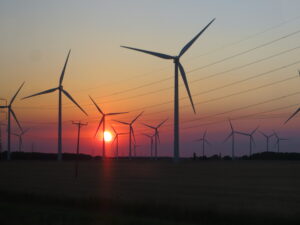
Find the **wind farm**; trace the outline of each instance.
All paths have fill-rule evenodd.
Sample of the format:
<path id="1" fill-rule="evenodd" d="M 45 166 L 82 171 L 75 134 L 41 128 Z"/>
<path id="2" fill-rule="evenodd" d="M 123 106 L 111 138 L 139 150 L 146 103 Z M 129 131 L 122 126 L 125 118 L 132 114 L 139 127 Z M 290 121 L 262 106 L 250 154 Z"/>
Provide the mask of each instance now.
<path id="1" fill-rule="evenodd" d="M 2 30 L 0 58 L 1 87 L 0 93 L 0 220 L 3 225 L 26 224 L 36 225 L 127 224 L 195 225 L 240 224 L 251 225 L 298 224 L 300 220 L 300 167 L 299 72 L 300 2 L 285 0 L 279 1 L 259 0 L 238 2 L 224 1 L 140 1 L 136 0 L 88 1 L 38 1 L 21 2 L 4 0 L 0 2 L 0 26 Z"/>

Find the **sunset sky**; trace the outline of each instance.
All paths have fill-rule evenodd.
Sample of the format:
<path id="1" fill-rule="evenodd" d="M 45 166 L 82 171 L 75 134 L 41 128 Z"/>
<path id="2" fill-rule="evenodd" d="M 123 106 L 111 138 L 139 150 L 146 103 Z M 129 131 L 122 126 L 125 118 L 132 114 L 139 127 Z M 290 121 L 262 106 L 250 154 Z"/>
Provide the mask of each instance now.
<path id="1" fill-rule="evenodd" d="M 75 120 L 90 123 L 82 131 L 82 152 L 99 155 L 101 151 L 101 142 L 93 137 L 100 117 L 88 96 L 92 96 L 104 112 L 130 112 L 113 118 L 128 122 L 141 112 L 145 111 L 135 126 L 138 144 L 143 146 L 138 149 L 138 155 L 148 155 L 149 141 L 140 134 L 153 132 L 140 123 L 155 125 L 167 118 L 169 119 L 161 130 L 160 155 L 171 155 L 173 135 L 173 81 L 174 66 L 172 62 L 155 57 L 121 48 L 120 44 L 174 55 L 206 25 L 214 18 L 217 19 L 194 44 L 182 58 L 181 61 L 186 71 L 197 112 L 195 116 L 180 78 L 181 156 L 191 156 L 193 152 L 200 153 L 200 144 L 193 141 L 201 136 L 204 130 L 208 130 L 207 137 L 214 145 L 206 150 L 208 155 L 219 154 L 230 155 L 231 142 L 222 143 L 229 132 L 229 125 L 227 119 L 231 118 L 236 129 L 247 133 L 260 125 L 260 130 L 269 134 L 276 130 L 279 135 L 290 140 L 280 144 L 283 152 L 300 152 L 299 128 L 300 120 L 296 117 L 286 125 L 282 124 L 300 105 L 300 79 L 298 73 L 300 66 L 300 2 L 296 0 L 255 0 L 251 1 L 227 0 L 150 0 L 100 0 L 96 1 L 62 0 L 41 1 L 1 0 L 0 5 L 0 63 L 1 85 L 0 98 L 10 99 L 24 80 L 26 82 L 13 106 L 23 128 L 31 129 L 24 137 L 24 151 L 30 151 L 33 142 L 36 151 L 47 152 L 57 152 L 57 124 L 58 92 L 29 99 L 21 100 L 25 96 L 58 86 L 59 78 L 68 50 L 72 49 L 63 84 L 65 88 L 88 113 L 88 118 L 67 99 L 63 96 L 63 147 L 65 152 L 75 152 L 77 128 L 70 121 Z M 236 145 L 236 155 L 248 154 L 248 138 L 239 136 Z M 265 141 L 262 135 L 258 133 L 254 136 L 257 144 L 254 152 L 265 150 Z M 127 135 L 120 138 L 122 155 L 127 154 Z M 127 127 L 109 120 L 108 124 L 112 124 L 121 132 L 127 132 Z M 6 133 L 2 126 L 2 142 L 6 145 Z M 271 150 L 275 152 L 275 139 L 271 139 Z M 20 132 L 14 121 L 12 127 L 13 132 Z M 13 137 L 13 150 L 17 148 L 17 139 Z M 108 155 L 113 156 L 114 152 L 108 144 Z M 6 123 L 5 114 L 1 114 L 1 122 Z"/>

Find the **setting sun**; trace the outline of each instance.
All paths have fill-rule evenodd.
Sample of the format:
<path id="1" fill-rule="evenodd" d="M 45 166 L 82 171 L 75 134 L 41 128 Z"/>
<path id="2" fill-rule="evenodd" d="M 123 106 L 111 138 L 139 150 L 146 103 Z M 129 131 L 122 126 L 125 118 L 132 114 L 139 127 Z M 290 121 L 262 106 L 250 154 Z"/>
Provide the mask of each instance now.
<path id="1" fill-rule="evenodd" d="M 105 131 L 104 134 L 104 138 L 105 142 L 110 142 L 112 140 L 112 136 L 111 132 L 107 131 Z"/>

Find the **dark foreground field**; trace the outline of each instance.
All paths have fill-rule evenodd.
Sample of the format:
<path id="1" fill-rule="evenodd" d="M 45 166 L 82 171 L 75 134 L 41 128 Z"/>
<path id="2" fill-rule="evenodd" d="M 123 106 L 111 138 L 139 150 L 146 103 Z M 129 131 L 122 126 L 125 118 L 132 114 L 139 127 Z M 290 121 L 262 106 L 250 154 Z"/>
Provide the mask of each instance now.
<path id="1" fill-rule="evenodd" d="M 74 162 L 30 161 L 0 162 L 0 218 L 1 224 L 28 224 L 32 225 L 55 224 L 169 224 L 291 224 L 300 224 L 300 161 L 187 161 L 176 164 L 168 161 L 124 160 L 117 161 L 109 160 L 105 162 L 97 161 L 80 162 L 79 179 L 74 178 Z"/>

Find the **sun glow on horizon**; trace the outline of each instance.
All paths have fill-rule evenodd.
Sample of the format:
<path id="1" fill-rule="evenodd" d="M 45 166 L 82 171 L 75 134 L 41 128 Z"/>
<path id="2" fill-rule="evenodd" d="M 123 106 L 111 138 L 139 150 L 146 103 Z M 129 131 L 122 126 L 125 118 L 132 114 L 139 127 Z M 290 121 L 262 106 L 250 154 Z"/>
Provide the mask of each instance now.
<path id="1" fill-rule="evenodd" d="M 107 131 L 105 131 L 104 134 L 104 138 L 105 142 L 110 142 L 112 140 L 112 136 L 111 132 Z"/>

